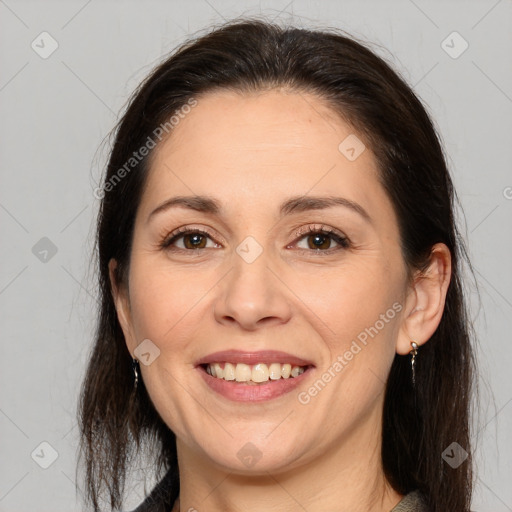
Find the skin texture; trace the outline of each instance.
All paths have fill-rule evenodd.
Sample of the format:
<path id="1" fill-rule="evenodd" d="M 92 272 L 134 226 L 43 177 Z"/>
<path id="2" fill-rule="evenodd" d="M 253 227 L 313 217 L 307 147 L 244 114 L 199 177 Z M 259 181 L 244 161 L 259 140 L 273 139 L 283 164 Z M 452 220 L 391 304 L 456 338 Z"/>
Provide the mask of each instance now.
<path id="1" fill-rule="evenodd" d="M 325 102 L 311 94 L 275 90 L 244 95 L 225 91 L 205 94 L 156 151 L 135 223 L 128 289 L 113 282 L 114 259 L 110 264 L 113 292 L 119 317 L 131 355 L 143 339 L 150 339 L 161 353 L 149 366 L 141 365 L 142 378 L 157 411 L 177 436 L 181 489 L 179 509 L 200 511 L 305 510 L 390 511 L 402 498 L 385 480 L 380 461 L 382 411 L 386 378 L 396 354 L 408 355 L 411 340 L 425 344 L 440 322 L 450 275 L 450 253 L 444 244 L 434 245 L 430 268 L 422 275 L 409 276 L 401 253 L 398 226 L 392 205 L 377 177 L 377 164 L 368 146 L 355 161 L 349 161 L 337 147 L 354 130 L 334 114 Z M 194 362 L 205 355 L 224 349 L 284 351 L 314 362 L 315 367 L 297 390 L 266 402 L 235 403 L 211 391 L 200 376 Z M 305 405 L 297 399 L 298 392 L 307 390 L 348 350 L 361 332 L 374 325 L 395 303 L 401 310 L 380 329 L 324 388 Z M 339 196 L 359 204 L 368 214 L 371 220 L 344 206 L 279 215 L 279 205 L 292 196 Z M 180 196 L 208 195 L 214 197 L 222 206 L 219 216 L 176 206 L 147 219 L 151 212 L 168 198 Z M 210 234 L 196 242 L 202 249 L 194 249 L 192 236 L 176 239 L 173 250 L 159 248 L 160 241 L 182 226 L 207 230 Z M 341 233 L 350 240 L 347 248 L 328 237 L 319 250 L 314 244 L 315 234 L 296 234 L 298 228 L 323 226 Z M 264 252 L 249 264 L 235 250 L 247 236 L 253 236 Z M 262 456 L 252 467 L 245 466 L 236 454 L 250 441 Z"/>

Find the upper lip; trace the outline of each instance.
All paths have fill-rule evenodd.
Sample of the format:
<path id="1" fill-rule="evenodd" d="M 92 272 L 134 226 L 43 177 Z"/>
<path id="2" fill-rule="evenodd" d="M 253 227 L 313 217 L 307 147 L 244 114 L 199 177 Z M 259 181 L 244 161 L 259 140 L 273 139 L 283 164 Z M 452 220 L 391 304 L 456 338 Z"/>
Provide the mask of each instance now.
<path id="1" fill-rule="evenodd" d="M 237 350 L 224 350 L 207 355 L 203 357 L 196 362 L 196 366 L 207 364 L 226 362 L 235 363 L 244 363 L 249 365 L 253 365 L 259 363 L 263 363 L 268 365 L 272 363 L 290 364 L 298 366 L 314 366 L 311 361 L 281 351 L 267 350 L 252 352 Z"/>

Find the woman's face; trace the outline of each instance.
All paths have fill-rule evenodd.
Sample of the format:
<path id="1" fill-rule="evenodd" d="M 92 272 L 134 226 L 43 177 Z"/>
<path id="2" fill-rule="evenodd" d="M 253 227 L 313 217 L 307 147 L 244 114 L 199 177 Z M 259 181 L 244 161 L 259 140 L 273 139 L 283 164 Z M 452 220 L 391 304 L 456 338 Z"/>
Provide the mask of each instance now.
<path id="1" fill-rule="evenodd" d="M 313 95 L 273 91 L 241 95 L 229 92 L 214 92 L 201 97 L 157 149 L 136 218 L 129 276 L 129 302 L 116 302 L 130 353 L 139 359 L 143 381 L 159 414 L 177 436 L 179 449 L 207 465 L 241 473 L 290 470 L 323 455 L 376 448 L 367 439 L 379 440 L 385 382 L 396 351 L 397 338 L 403 323 L 402 307 L 408 291 L 406 269 L 401 253 L 397 221 L 390 201 L 378 180 L 376 162 L 370 148 L 364 148 L 351 127 L 337 118 L 325 103 Z"/>

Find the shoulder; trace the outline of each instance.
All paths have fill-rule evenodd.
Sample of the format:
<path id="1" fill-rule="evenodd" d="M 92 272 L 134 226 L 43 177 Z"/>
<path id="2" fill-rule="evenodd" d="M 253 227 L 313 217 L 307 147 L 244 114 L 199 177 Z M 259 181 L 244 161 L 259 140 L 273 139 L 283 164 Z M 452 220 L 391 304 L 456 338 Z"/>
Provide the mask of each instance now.
<path id="1" fill-rule="evenodd" d="M 176 485 L 174 472 L 170 470 L 154 488 L 151 492 L 137 508 L 131 511 L 125 511 L 128 512 L 171 512 L 179 491 Z"/>
<path id="2" fill-rule="evenodd" d="M 422 494 L 417 490 L 409 493 L 402 498 L 402 500 L 389 512 L 430 512 L 424 499 Z"/>
<path id="3" fill-rule="evenodd" d="M 124 511 L 127 512 L 171 512 L 173 505 L 166 504 L 165 502 L 161 500 L 157 501 L 148 496 L 137 508 L 131 511 Z"/>

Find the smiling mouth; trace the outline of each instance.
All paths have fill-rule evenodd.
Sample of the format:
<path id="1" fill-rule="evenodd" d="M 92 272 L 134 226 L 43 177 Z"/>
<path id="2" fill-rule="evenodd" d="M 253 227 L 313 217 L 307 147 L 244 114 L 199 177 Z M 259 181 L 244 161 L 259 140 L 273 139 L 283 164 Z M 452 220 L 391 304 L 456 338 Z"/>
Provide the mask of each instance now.
<path id="1" fill-rule="evenodd" d="M 291 379 L 298 377 L 308 370 L 310 366 L 299 366 L 286 363 L 273 363 L 269 364 L 263 363 L 259 363 L 252 365 L 241 363 L 220 362 L 218 363 L 205 364 L 201 365 L 205 372 L 212 377 L 221 380 L 252 385 L 264 384 L 270 381 L 275 381 Z"/>

